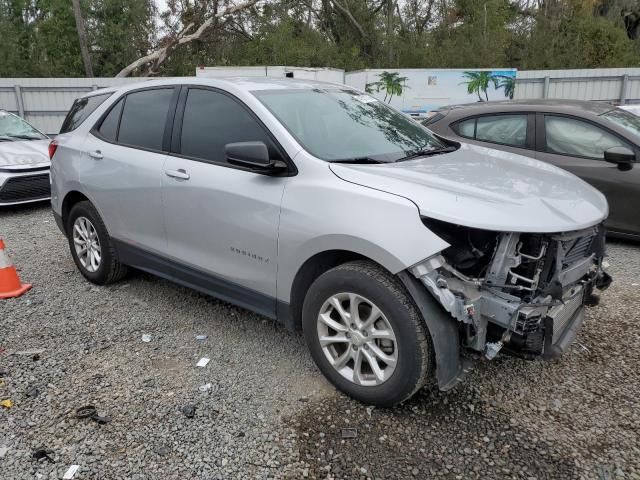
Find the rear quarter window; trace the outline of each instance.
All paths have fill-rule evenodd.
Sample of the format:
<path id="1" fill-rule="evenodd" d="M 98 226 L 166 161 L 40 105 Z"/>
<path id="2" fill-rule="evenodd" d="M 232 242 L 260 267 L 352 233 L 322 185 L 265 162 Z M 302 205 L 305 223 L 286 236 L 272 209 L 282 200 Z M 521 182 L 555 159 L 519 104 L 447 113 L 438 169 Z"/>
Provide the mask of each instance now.
<path id="1" fill-rule="evenodd" d="M 99 106 L 108 98 L 113 94 L 111 92 L 103 94 L 80 98 L 75 100 L 64 121 L 60 130 L 60 133 L 66 133 L 74 130 Z"/>

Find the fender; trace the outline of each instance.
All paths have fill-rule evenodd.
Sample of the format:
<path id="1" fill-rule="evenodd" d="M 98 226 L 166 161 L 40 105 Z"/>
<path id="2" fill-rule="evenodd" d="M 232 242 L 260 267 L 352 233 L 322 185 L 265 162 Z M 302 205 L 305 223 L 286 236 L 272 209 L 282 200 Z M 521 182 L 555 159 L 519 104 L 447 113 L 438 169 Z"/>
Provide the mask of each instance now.
<path id="1" fill-rule="evenodd" d="M 396 274 L 405 286 L 418 307 L 421 313 L 432 339 L 436 362 L 436 376 L 439 389 L 443 391 L 450 390 L 463 380 L 464 376 L 470 369 L 471 363 L 461 358 L 460 340 L 457 322 L 447 314 L 433 297 L 418 280 L 405 270 Z"/>

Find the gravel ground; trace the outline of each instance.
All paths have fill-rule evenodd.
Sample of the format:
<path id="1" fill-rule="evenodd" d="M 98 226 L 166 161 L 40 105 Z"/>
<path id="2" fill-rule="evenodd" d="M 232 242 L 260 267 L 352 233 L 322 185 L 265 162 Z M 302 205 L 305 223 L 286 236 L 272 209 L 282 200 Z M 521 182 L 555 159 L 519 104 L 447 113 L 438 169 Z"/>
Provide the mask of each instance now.
<path id="1" fill-rule="evenodd" d="M 450 393 L 424 391 L 402 406 L 387 410 L 369 408 L 335 392 L 314 367 L 301 336 L 259 316 L 148 275 L 136 274 L 110 287 L 93 287 L 78 273 L 46 205 L 0 211 L 0 234 L 8 244 L 8 250 L 22 277 L 35 285 L 24 297 L 0 302 L 0 400 L 13 400 L 11 409 L 0 407 L 0 477 L 4 479 L 61 478 L 71 464 L 81 465 L 74 479 L 178 479 L 315 478 L 578 479 L 640 479 L 640 337 L 636 329 L 640 295 L 640 245 L 611 243 L 609 251 L 614 284 L 602 297 L 602 305 L 588 310 L 587 322 L 571 350 L 557 362 L 545 363 L 506 358 L 478 364 L 465 383 Z M 107 424 L 74 417 L 77 407 L 94 404 L 99 415 L 111 417 Z M 42 448 L 51 449 L 49 459 L 34 460 L 33 452 Z M 181 410 L 186 405 L 196 405 L 194 418 L 188 418 Z M 356 438 L 342 438 L 346 428 L 357 428 Z M 204 369 L 194 366 L 205 355 L 212 360 Z M 202 393 L 198 387 L 210 383 L 210 389 Z M 144 334 L 152 336 L 149 343 L 141 341 Z M 44 349 L 39 355 L 27 351 Z"/>

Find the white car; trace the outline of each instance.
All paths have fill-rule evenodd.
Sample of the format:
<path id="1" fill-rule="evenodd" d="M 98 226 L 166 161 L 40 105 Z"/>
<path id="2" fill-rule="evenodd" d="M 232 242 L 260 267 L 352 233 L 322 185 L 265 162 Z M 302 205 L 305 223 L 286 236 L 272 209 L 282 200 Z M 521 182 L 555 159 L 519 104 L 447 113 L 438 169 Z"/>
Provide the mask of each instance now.
<path id="1" fill-rule="evenodd" d="M 50 183 L 49 179 L 50 161 L 48 153 L 49 138 L 20 117 L 4 110 L 0 110 L 0 206 L 11 205 L 46 200 L 50 198 Z"/>
<path id="2" fill-rule="evenodd" d="M 637 116 L 640 116 L 640 104 L 637 104 L 633 105 L 620 105 L 618 108 L 622 109 L 631 113 Z"/>

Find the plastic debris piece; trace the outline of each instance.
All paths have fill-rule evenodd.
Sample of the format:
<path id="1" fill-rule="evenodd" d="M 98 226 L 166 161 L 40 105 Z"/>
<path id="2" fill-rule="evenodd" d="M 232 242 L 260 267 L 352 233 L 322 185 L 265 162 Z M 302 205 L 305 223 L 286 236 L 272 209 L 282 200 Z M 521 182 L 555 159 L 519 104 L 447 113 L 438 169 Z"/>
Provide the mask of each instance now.
<path id="1" fill-rule="evenodd" d="M 26 396 L 30 398 L 34 398 L 38 396 L 40 393 L 39 389 L 37 387 L 33 386 L 26 391 Z"/>
<path id="2" fill-rule="evenodd" d="M 206 335 L 197 335 L 195 336 L 196 340 L 201 341 L 205 340 L 209 337 Z"/>
<path id="3" fill-rule="evenodd" d="M 5 400 L 0 401 L 0 406 L 4 407 L 8 409 L 13 407 L 14 406 L 14 402 L 13 401 L 9 399 L 5 399 Z"/>
<path id="4" fill-rule="evenodd" d="M 98 415 L 96 407 L 93 405 L 88 405 L 80 407 L 76 410 L 76 418 L 82 419 L 89 418 L 99 424 L 105 424 L 111 422 L 111 417 L 107 416 L 102 416 Z"/>
<path id="5" fill-rule="evenodd" d="M 45 448 L 39 448 L 34 451 L 33 455 L 32 455 L 35 460 L 40 461 L 44 459 L 51 463 L 55 463 L 55 460 L 52 458 L 53 452 L 54 454 L 53 450 Z"/>
<path id="6" fill-rule="evenodd" d="M 156 449 L 156 453 L 161 456 L 165 456 L 169 454 L 170 452 L 170 448 L 166 446 L 161 446 Z"/>
<path id="7" fill-rule="evenodd" d="M 152 341 L 152 336 L 149 334 L 143 334 L 142 337 L 142 341 L 146 343 L 148 343 Z"/>
<path id="8" fill-rule="evenodd" d="M 27 349 L 29 350 L 24 350 L 12 352 L 11 354 L 14 355 L 28 355 L 26 356 L 38 355 L 42 354 L 45 350 L 46 349 Z"/>
<path id="9" fill-rule="evenodd" d="M 198 387 L 198 388 L 200 392 L 208 392 L 212 387 L 212 383 L 207 383 L 205 384 Z"/>
<path id="10" fill-rule="evenodd" d="M 185 404 L 181 409 L 182 413 L 188 418 L 193 418 L 195 415 L 196 410 L 196 406 L 193 404 Z"/>
<path id="11" fill-rule="evenodd" d="M 63 480 L 71 480 L 74 476 L 75 474 L 78 470 L 80 466 L 78 465 L 71 465 L 67 470 L 63 476 Z"/>
<path id="12" fill-rule="evenodd" d="M 197 362 L 196 367 L 206 367 L 206 366 L 210 361 L 210 359 L 206 357 L 203 357 Z"/>
<path id="13" fill-rule="evenodd" d="M 343 439 L 347 439 L 356 438 L 357 436 L 357 429 L 355 428 L 343 428 L 342 431 L 342 437 Z"/>
<path id="14" fill-rule="evenodd" d="M 77 408 L 76 413 L 76 418 L 82 419 L 87 418 L 89 418 L 96 414 L 97 414 L 97 410 L 95 406 L 93 405 L 87 405 Z"/>
<path id="15" fill-rule="evenodd" d="M 6 455 L 9 449 L 8 447 L 3 446 L 1 447 L 0 448 L 0 459 L 3 459 Z"/>

